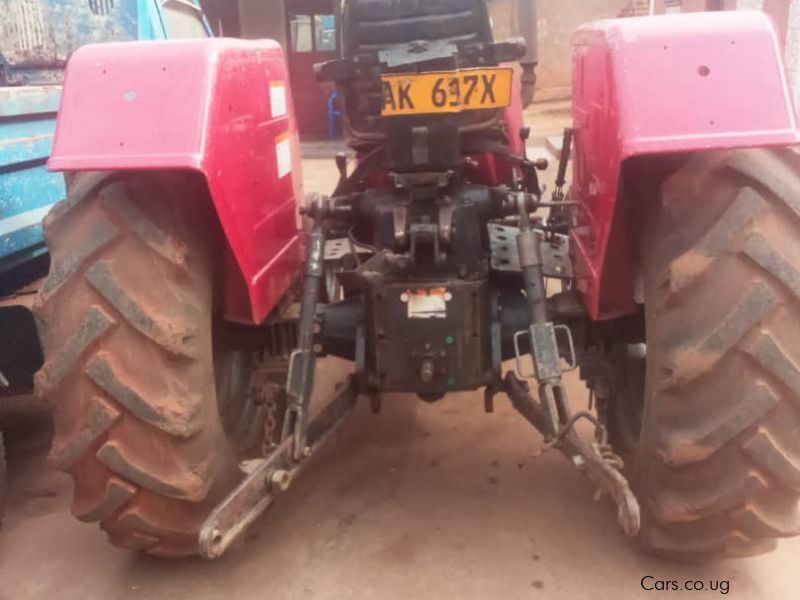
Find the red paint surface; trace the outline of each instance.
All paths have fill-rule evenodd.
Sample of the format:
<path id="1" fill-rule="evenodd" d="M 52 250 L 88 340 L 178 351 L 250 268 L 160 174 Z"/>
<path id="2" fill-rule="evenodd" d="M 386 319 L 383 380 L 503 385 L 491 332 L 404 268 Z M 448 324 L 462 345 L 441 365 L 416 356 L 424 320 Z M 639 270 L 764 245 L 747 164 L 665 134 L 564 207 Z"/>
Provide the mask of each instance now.
<path id="1" fill-rule="evenodd" d="M 634 273 L 623 257 L 630 256 L 624 224 L 614 223 L 622 161 L 637 155 L 673 153 L 711 149 L 796 144 L 800 139 L 776 35 L 768 17 L 756 11 L 734 11 L 610 20 L 588 24 L 577 31 L 573 41 L 574 92 L 573 113 L 576 136 L 573 195 L 580 204 L 573 244 L 581 292 L 592 318 L 610 318 L 634 310 L 632 294 Z"/>
<path id="2" fill-rule="evenodd" d="M 290 285 L 302 260 L 296 205 L 303 195 L 299 148 L 286 66 L 279 44 L 269 41 L 213 40 L 120 43 L 84 46 L 69 60 L 52 156 L 48 164 L 51 170 L 108 170 L 191 169 L 204 174 L 234 260 L 227 260 L 226 316 L 233 320 L 261 322 Z M 281 178 L 278 174 L 276 141 L 287 136 L 292 146 L 292 171 Z M 288 115 L 272 117 L 270 83 L 285 82 Z"/>

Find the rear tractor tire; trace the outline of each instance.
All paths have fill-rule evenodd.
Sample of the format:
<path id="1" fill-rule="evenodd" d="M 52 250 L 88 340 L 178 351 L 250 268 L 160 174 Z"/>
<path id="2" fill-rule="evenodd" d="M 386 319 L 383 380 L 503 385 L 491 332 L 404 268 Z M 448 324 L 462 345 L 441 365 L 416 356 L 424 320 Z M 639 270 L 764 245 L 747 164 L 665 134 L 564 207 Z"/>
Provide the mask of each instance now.
<path id="1" fill-rule="evenodd" d="M 37 395 L 52 401 L 56 429 L 49 459 L 74 479 L 73 513 L 79 520 L 99 523 L 114 545 L 172 558 L 198 553 L 198 531 L 213 507 L 238 480 L 236 446 L 227 437 L 219 411 L 246 391 L 230 382 L 248 382 L 247 376 L 219 372 L 242 364 L 245 374 L 251 365 L 239 355 L 236 360 L 212 336 L 213 287 L 217 238 L 210 215 L 196 207 L 206 190 L 196 179 L 181 174 L 136 175 L 78 174 L 70 183 L 69 197 L 57 205 L 45 219 L 45 232 L 52 258 L 51 270 L 34 308 L 47 360 L 35 379 Z"/>
<path id="2" fill-rule="evenodd" d="M 613 360 L 617 375 L 608 383 L 611 395 L 606 415 L 614 446 L 625 456 L 631 481 L 642 505 L 641 543 L 650 551 L 677 559 L 697 561 L 754 555 L 774 549 L 777 538 L 800 534 L 800 239 L 800 157 L 791 151 L 759 149 L 703 153 L 690 158 L 661 188 L 660 201 L 642 237 L 642 267 L 645 295 L 646 361 Z M 639 407 L 621 405 L 639 402 Z"/>

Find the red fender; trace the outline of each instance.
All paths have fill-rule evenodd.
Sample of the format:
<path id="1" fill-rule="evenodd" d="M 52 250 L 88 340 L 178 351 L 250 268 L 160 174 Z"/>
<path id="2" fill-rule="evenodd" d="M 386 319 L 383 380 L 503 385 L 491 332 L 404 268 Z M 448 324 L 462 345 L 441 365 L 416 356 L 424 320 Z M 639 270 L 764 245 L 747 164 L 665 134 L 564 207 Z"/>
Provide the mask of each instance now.
<path id="1" fill-rule="evenodd" d="M 85 46 L 76 51 L 69 61 L 49 169 L 58 171 L 184 169 L 203 173 L 230 250 L 226 266 L 225 315 L 231 320 L 260 323 L 291 285 L 303 257 L 297 203 L 303 197 L 299 145 L 286 65 L 281 47 L 275 41 L 261 40 L 208 39 L 187 41 L 117 43 Z"/>
<path id="2" fill-rule="evenodd" d="M 577 30 L 573 40 L 573 111 L 575 138 L 573 199 L 579 203 L 573 244 L 579 288 L 592 319 L 606 319 L 634 312 L 634 270 L 631 264 L 624 211 L 615 211 L 620 191 L 620 178 L 623 162 L 630 157 L 726 148 L 800 144 L 795 113 L 775 32 L 767 15 L 756 11 L 725 11 L 610 20 L 591 23 Z"/>

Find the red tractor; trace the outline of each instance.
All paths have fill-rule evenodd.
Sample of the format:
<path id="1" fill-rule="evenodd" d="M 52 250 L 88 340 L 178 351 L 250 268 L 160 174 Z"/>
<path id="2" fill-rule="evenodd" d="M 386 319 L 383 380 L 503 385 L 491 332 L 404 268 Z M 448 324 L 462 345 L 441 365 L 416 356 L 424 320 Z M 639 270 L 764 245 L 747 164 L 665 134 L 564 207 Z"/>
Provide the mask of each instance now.
<path id="1" fill-rule="evenodd" d="M 531 99 L 536 58 L 523 39 L 495 43 L 484 0 L 349 0 L 340 6 L 343 58 L 317 66 L 317 77 L 337 86 L 355 164 L 337 160 L 341 177 L 331 196 L 302 197 L 299 152 L 289 81 L 281 49 L 274 41 L 215 40 L 113 44 L 80 48 L 69 63 L 50 169 L 66 172 L 70 194 L 44 222 L 53 266 L 35 307 L 47 359 L 36 379 L 39 394 L 52 400 L 57 420 L 51 459 L 75 479 L 73 514 L 83 521 L 98 521 L 115 545 L 163 556 L 221 555 L 290 482 L 362 397 L 378 413 L 383 392 L 410 392 L 431 403 L 454 391 L 484 389 L 487 413 L 500 393 L 616 505 L 619 525 L 651 552 L 693 560 L 757 554 L 800 530 L 800 158 L 787 147 L 800 142 L 775 33 L 766 16 L 751 11 L 606 20 L 581 27 L 574 37 L 574 128 L 567 131 L 554 191 L 546 197 L 538 179 L 545 163 L 527 159 L 521 105 Z M 316 415 L 309 414 L 317 357 L 324 354 L 350 359 L 354 371 Z M 576 366 L 593 394 L 596 411 L 574 411 L 562 383 L 562 371 Z M 536 25 L 530 2 L 519 19 L 532 51 Z M 595 437 L 577 435 L 575 423 L 591 422 Z M 574 183 L 564 189 L 571 155 Z"/>

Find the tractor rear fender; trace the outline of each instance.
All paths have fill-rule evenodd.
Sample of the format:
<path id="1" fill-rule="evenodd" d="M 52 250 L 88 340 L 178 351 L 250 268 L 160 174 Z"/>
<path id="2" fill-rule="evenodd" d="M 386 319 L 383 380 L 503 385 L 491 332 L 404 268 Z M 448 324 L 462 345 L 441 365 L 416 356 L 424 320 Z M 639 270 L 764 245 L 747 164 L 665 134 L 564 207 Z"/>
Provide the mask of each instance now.
<path id="1" fill-rule="evenodd" d="M 635 311 L 635 263 L 631 213 L 624 168 L 635 157 L 654 157 L 656 162 L 687 153 L 724 148 L 789 145 L 799 143 L 796 119 L 775 30 L 766 14 L 755 11 L 725 11 L 599 21 L 582 26 L 573 38 L 573 113 L 575 141 L 572 196 L 578 203 L 573 243 L 579 289 L 592 319 L 609 319 Z M 637 195 L 635 203 L 655 200 L 655 196 Z M 648 160 L 636 159 L 642 165 Z"/>
<path id="2" fill-rule="evenodd" d="M 280 44 L 267 40 L 202 39 L 189 41 L 135 42 L 83 46 L 69 60 L 49 169 L 58 171 L 189 170 L 203 174 L 214 206 L 198 197 L 198 210 L 215 210 L 226 240 L 224 311 L 228 319 L 244 322 L 260 323 L 292 283 L 303 257 L 297 203 L 302 197 L 302 180 L 298 139 L 286 65 Z"/>

